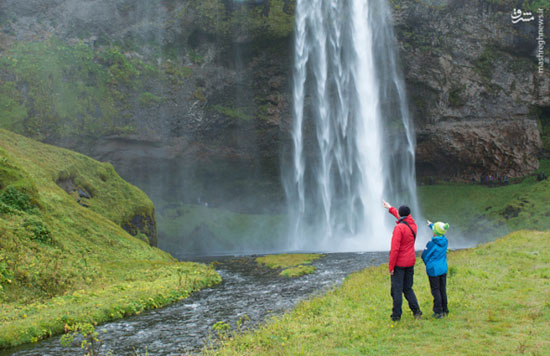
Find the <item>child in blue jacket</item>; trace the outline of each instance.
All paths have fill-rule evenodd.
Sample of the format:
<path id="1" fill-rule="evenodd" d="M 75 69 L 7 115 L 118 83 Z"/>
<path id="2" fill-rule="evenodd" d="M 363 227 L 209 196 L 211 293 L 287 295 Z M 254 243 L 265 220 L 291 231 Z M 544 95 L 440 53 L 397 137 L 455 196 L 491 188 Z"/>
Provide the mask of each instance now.
<path id="1" fill-rule="evenodd" d="M 432 223 L 428 221 L 429 226 L 433 232 L 433 236 L 431 241 L 427 245 L 421 256 L 426 265 L 426 269 L 429 279 L 431 291 L 433 298 L 433 316 L 438 319 L 448 315 L 447 297 L 446 292 L 447 259 L 446 257 L 448 245 L 448 241 L 445 235 L 450 225 L 442 222 Z"/>

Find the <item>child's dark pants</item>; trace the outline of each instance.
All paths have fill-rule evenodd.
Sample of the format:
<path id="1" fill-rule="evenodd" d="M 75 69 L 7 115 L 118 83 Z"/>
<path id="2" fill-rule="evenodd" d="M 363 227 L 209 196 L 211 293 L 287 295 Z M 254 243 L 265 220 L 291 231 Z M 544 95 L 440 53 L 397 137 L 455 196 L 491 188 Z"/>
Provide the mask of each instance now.
<path id="1" fill-rule="evenodd" d="M 410 267 L 396 267 L 394 269 L 394 273 L 391 277 L 391 293 L 393 301 L 392 319 L 396 320 L 400 319 L 402 312 L 402 295 L 404 294 L 408 302 L 410 308 L 414 315 L 422 314 L 421 313 L 415 294 L 412 288 L 413 284 L 414 266 Z"/>
<path id="2" fill-rule="evenodd" d="M 446 274 L 442 274 L 444 275 L 433 277 L 429 277 L 430 286 L 431 288 L 431 292 L 433 296 L 433 312 L 437 314 L 445 313 L 449 313 L 447 304 L 446 285 Z"/>

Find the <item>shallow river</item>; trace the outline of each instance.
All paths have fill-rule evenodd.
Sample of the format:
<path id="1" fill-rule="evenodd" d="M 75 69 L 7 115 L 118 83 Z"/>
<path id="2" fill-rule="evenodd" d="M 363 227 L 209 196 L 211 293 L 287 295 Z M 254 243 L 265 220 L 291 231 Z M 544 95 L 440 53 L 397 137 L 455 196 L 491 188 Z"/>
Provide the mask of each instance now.
<path id="1" fill-rule="evenodd" d="M 105 355 L 110 350 L 116 355 L 141 355 L 158 356 L 193 354 L 199 354 L 205 342 L 213 332 L 212 326 L 219 321 L 230 323 L 234 329 L 238 320 L 251 319 L 243 324 L 250 329 L 265 320 L 271 314 L 279 314 L 290 309 L 300 301 L 310 296 L 322 293 L 342 282 L 346 275 L 366 267 L 386 262 L 388 253 L 369 252 L 367 253 L 348 253 L 330 254 L 312 264 L 316 266 L 316 273 L 298 278 L 285 278 L 264 267 L 258 267 L 252 257 L 235 257 L 205 258 L 197 261 L 207 263 L 217 260 L 216 269 L 223 279 L 221 285 L 197 292 L 188 298 L 172 305 L 118 321 L 107 323 L 96 328 L 100 333 L 102 341 L 100 354 Z M 76 345 L 72 347 L 62 347 L 57 336 L 29 346 L 25 346 L 0 352 L 0 356 L 14 355 L 21 356 L 35 356 L 82 355 L 86 354 Z"/>

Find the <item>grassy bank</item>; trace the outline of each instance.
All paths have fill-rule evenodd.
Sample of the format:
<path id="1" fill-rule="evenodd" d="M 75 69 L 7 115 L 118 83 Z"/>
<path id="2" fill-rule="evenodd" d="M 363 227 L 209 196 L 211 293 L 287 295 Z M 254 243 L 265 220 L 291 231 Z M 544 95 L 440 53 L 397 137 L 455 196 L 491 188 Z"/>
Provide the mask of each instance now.
<path id="1" fill-rule="evenodd" d="M 280 275 L 288 277 L 296 277 L 315 272 L 315 266 L 309 265 L 314 261 L 324 256 L 320 254 L 282 254 L 278 255 L 269 255 L 256 258 L 256 262 L 267 266 L 272 269 L 281 269 Z"/>
<path id="2" fill-rule="evenodd" d="M 546 202 L 550 201 L 550 180 L 537 181 L 535 173 L 518 182 L 505 186 L 496 186 L 491 188 L 484 185 L 457 183 L 438 184 L 429 186 L 422 186 L 418 188 L 419 201 L 425 216 L 433 220 L 439 220 L 449 222 L 453 228 L 453 235 L 461 234 L 475 241 L 492 240 L 507 233 L 521 229 L 550 230 L 550 205 Z M 550 173 L 550 160 L 542 160 L 539 172 Z"/>
<path id="3" fill-rule="evenodd" d="M 149 245 L 147 234 L 154 233 L 154 206 L 144 193 L 121 179 L 110 164 L 100 163 L 80 154 L 39 143 L 0 129 L 0 348 L 31 342 L 63 331 L 65 327 L 81 322 L 98 323 L 138 313 L 145 309 L 158 307 L 185 297 L 194 290 L 219 282 L 221 278 L 214 270 L 202 265 L 179 262 L 166 253 Z M 141 231 L 135 237 L 124 231 L 123 226 L 130 231 Z"/>
<path id="4" fill-rule="evenodd" d="M 450 316 L 440 320 L 431 318 L 432 300 L 423 264 L 417 264 L 414 287 L 424 314 L 423 320 L 415 320 L 405 306 L 402 321 L 395 323 L 390 320 L 391 306 L 387 265 L 367 269 L 349 276 L 341 287 L 325 295 L 302 303 L 292 312 L 268 322 L 257 331 L 238 335 L 233 339 L 222 341 L 223 347 L 207 354 L 224 355 L 429 355 L 437 354 L 452 355 L 515 355 L 520 354 L 539 355 L 548 354 L 550 343 L 547 337 L 550 333 L 550 253 L 546 247 L 550 242 L 550 232 L 520 231 L 474 249 L 450 252 L 449 259 L 448 289 Z"/>

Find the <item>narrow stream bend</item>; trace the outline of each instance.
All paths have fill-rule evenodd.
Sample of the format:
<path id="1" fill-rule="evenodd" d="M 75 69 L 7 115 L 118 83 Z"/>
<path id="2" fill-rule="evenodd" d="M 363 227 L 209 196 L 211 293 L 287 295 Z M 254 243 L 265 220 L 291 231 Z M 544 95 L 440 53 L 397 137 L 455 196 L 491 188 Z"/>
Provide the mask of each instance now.
<path id="1" fill-rule="evenodd" d="M 388 252 L 369 252 L 365 253 L 346 253 L 330 254 L 313 263 L 316 267 L 316 273 L 296 278 L 278 277 L 278 273 L 256 265 L 252 257 L 241 257 L 204 258 L 199 261 L 208 263 L 214 260 L 221 262 L 215 266 L 224 281 L 218 286 L 200 291 L 186 299 L 164 308 L 145 312 L 140 315 L 105 324 L 96 328 L 101 334 L 102 344 L 100 354 L 105 355 L 111 350 L 115 355 L 140 355 L 146 352 L 150 356 L 160 356 L 199 353 L 212 330 L 212 326 L 217 322 L 222 321 L 230 324 L 234 329 L 238 320 L 246 316 L 251 319 L 246 324 L 249 329 L 262 322 L 271 314 L 280 314 L 292 308 L 300 301 L 310 296 L 322 293 L 342 282 L 349 273 L 374 265 L 386 262 Z M 78 344 L 73 347 L 62 347 L 57 336 L 38 343 L 0 352 L 0 356 L 33 356 L 84 355 Z"/>

